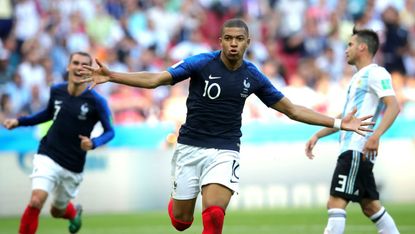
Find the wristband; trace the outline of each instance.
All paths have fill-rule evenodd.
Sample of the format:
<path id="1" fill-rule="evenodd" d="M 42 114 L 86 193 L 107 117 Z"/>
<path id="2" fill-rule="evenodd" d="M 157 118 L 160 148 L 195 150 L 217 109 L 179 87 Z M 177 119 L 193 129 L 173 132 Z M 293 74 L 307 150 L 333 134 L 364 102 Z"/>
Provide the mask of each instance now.
<path id="1" fill-rule="evenodd" d="M 341 127 L 342 119 L 335 118 L 334 121 L 333 128 L 337 129 L 341 129 Z"/>

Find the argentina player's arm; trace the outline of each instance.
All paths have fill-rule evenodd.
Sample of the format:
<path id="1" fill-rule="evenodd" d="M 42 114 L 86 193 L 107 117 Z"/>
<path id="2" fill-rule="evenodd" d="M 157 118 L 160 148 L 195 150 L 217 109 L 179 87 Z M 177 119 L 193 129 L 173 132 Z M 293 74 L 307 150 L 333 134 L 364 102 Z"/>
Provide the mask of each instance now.
<path id="1" fill-rule="evenodd" d="M 313 150 L 319 139 L 337 132 L 340 130 L 336 128 L 332 128 L 326 127 L 318 131 L 313 135 L 310 138 L 306 143 L 305 146 L 305 152 L 306 156 L 310 159 L 312 159 L 316 156 L 313 154 Z M 340 114 L 335 118 L 341 118 L 341 114 Z"/>
<path id="2" fill-rule="evenodd" d="M 382 112 L 382 116 L 381 120 L 374 130 L 373 134 L 368 138 L 365 144 L 362 152 L 365 157 L 373 158 L 378 155 L 378 150 L 380 142 L 380 138 L 389 128 L 393 123 L 397 117 L 400 111 L 400 109 L 392 83 L 392 78 L 390 74 L 383 68 L 378 67 L 377 69 L 373 69 L 370 73 L 369 78 L 369 86 L 372 91 L 379 99 L 379 103 L 377 106 L 378 109 L 384 111 L 376 111 L 374 118 L 375 120 Z"/>
<path id="3" fill-rule="evenodd" d="M 111 82 L 136 87 L 152 89 L 162 85 L 169 85 L 172 81 L 172 77 L 170 73 L 166 71 L 158 72 L 149 72 L 145 71 L 139 72 L 117 72 L 109 70 L 109 68 L 101 63 L 97 58 L 96 62 L 98 65 L 97 69 L 91 66 L 84 65 L 85 70 L 80 72 L 84 77 L 81 81 L 85 83 L 88 82 L 92 82 L 91 89 L 97 85 L 102 83 Z"/>

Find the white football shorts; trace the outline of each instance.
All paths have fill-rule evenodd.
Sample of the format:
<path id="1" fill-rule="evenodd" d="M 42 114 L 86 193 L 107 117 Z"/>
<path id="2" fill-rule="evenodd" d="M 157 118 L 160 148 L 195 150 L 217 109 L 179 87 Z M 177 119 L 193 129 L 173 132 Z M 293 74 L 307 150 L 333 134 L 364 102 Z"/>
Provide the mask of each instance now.
<path id="1" fill-rule="evenodd" d="M 223 185 L 235 192 L 238 193 L 239 189 L 239 165 L 240 157 L 239 152 L 231 150 L 226 150 L 211 148 L 206 148 L 186 145 L 178 143 L 175 150 L 171 163 L 172 167 L 171 175 L 173 184 L 172 195 L 173 198 L 179 200 L 186 200 L 196 198 L 201 190 L 202 186 L 214 183 Z"/>
<path id="2" fill-rule="evenodd" d="M 33 161 L 33 171 L 30 176 L 32 179 L 32 190 L 39 189 L 45 191 L 49 194 L 53 194 L 54 199 L 52 205 L 59 209 L 65 209 L 67 205 L 71 199 L 75 198 L 79 191 L 79 186 L 83 179 L 83 173 L 75 173 L 68 170 L 55 163 L 52 159 L 45 155 L 35 154 Z"/>

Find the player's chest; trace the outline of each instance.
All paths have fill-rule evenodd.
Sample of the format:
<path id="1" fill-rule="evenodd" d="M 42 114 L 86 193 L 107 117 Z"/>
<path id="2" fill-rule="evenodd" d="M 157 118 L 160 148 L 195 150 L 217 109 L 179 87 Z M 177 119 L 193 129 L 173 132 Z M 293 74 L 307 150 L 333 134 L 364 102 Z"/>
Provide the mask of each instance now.
<path id="1" fill-rule="evenodd" d="M 253 91 L 255 87 L 253 80 L 249 76 L 242 73 L 229 73 L 231 72 L 222 73 L 211 71 L 205 72 L 199 77 L 197 86 L 200 96 L 208 98 L 212 100 L 232 98 L 237 99 L 246 99 Z"/>
<path id="2" fill-rule="evenodd" d="M 54 115 L 53 119 L 60 118 L 83 121 L 89 119 L 91 115 L 95 112 L 95 108 L 90 101 L 91 100 L 77 97 L 67 96 L 65 97 L 59 97 L 54 99 L 53 102 Z"/>
<path id="3" fill-rule="evenodd" d="M 367 92 L 368 92 L 369 87 L 368 82 L 368 77 L 366 76 L 360 76 L 358 77 L 353 77 L 350 83 L 348 91 L 348 96 L 356 96 L 363 95 Z"/>

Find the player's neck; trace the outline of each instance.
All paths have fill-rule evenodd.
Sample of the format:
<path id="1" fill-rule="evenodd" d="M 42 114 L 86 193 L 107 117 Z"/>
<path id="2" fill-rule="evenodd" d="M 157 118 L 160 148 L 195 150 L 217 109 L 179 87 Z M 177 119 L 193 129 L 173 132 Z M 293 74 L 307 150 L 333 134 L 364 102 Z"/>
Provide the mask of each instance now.
<path id="1" fill-rule="evenodd" d="M 78 84 L 71 82 L 69 82 L 68 85 L 68 93 L 72 96 L 78 96 L 82 94 L 85 90 L 87 88 L 87 84 Z"/>
<path id="2" fill-rule="evenodd" d="M 226 58 L 227 57 L 222 54 L 224 53 L 221 53 L 221 57 L 220 55 L 221 60 L 224 64 L 226 68 L 232 71 L 234 71 L 236 70 L 242 65 L 243 61 L 242 59 L 238 60 L 232 61 Z"/>
<path id="3" fill-rule="evenodd" d="M 358 70 L 360 70 L 365 67 L 373 63 L 372 58 L 362 58 L 360 61 L 356 62 L 356 64 L 355 65 Z"/>

